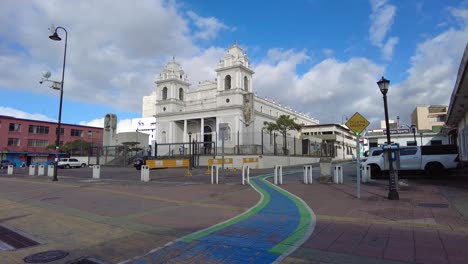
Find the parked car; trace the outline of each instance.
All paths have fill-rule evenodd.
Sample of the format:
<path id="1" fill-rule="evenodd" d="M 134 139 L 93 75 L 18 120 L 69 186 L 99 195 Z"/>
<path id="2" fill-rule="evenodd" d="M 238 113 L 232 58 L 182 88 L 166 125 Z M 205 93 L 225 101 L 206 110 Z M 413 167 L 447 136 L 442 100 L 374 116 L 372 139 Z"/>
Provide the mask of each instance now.
<path id="1" fill-rule="evenodd" d="M 136 169 L 137 170 L 141 170 L 141 166 L 145 165 L 145 159 L 143 157 L 139 157 L 139 158 L 134 159 L 134 163 L 133 164 L 135 165 L 133 165 Z"/>
<path id="2" fill-rule="evenodd" d="M 10 165 L 13 165 L 15 168 L 16 164 L 14 162 L 7 160 L 1 160 L 0 165 L 0 169 L 6 168 Z"/>
<path id="3" fill-rule="evenodd" d="M 73 158 L 64 158 L 60 159 L 57 165 L 58 168 L 66 168 L 66 169 L 74 167 L 78 168 L 79 167 L 86 167 L 87 164 L 78 160 L 79 159 Z"/>
<path id="4" fill-rule="evenodd" d="M 399 171 L 423 171 L 428 175 L 438 175 L 445 169 L 453 169 L 457 168 L 459 164 L 458 151 L 457 147 L 454 145 L 439 145 L 437 146 L 410 146 L 400 147 L 400 167 Z M 384 156 L 382 148 L 371 148 L 367 154 L 367 157 L 361 159 L 361 166 L 370 166 L 371 172 L 371 176 L 380 177 L 383 169 L 384 169 Z"/>

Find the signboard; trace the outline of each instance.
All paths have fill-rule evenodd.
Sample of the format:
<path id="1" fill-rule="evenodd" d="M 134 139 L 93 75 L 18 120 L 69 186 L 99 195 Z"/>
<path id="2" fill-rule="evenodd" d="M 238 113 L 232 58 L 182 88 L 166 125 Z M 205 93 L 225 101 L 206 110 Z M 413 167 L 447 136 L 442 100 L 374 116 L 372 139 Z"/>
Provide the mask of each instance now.
<path id="1" fill-rule="evenodd" d="M 156 125 L 156 118 L 152 117 L 147 117 L 145 118 L 140 118 L 132 119 L 132 130 L 135 131 L 137 130 L 141 132 L 144 131 L 150 131 L 155 129 Z"/>
<path id="2" fill-rule="evenodd" d="M 408 134 L 410 133 L 410 129 L 402 128 L 404 129 L 399 128 L 401 129 L 390 129 L 390 134 Z M 384 135 L 388 134 L 386 130 L 383 130 Z"/>
<path id="3" fill-rule="evenodd" d="M 360 134 L 370 123 L 370 122 L 357 112 L 344 124 L 351 130 L 356 133 Z"/>

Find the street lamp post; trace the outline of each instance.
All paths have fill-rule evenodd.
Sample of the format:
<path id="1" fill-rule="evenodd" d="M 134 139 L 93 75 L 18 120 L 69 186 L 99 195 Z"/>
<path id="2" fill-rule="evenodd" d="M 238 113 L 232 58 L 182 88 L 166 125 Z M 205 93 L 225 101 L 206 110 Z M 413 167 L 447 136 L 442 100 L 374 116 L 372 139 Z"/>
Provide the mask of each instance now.
<path id="1" fill-rule="evenodd" d="M 387 97 L 386 95 L 388 91 L 390 81 L 386 79 L 382 75 L 382 78 L 377 83 L 381 92 L 382 92 L 383 96 L 385 115 L 386 128 L 388 152 L 389 174 L 389 187 L 388 200 L 399 200 L 399 195 L 397 191 L 396 185 L 396 181 L 395 172 L 393 166 L 392 154 L 391 145 L 390 130 L 388 112 L 387 101 Z"/>
<path id="2" fill-rule="evenodd" d="M 57 33 L 57 29 L 62 29 L 65 33 L 65 42 L 64 55 L 63 62 L 62 77 L 60 93 L 59 113 L 58 118 L 58 126 L 56 138 L 56 150 L 55 148 L 56 159 L 54 169 L 53 181 L 58 181 L 57 172 L 57 167 L 59 159 L 60 140 L 61 130 L 61 125 L 62 103 L 63 99 L 64 77 L 66 61 L 67 41 L 67 36 L 68 34 L 66 29 L 62 27 L 56 27 L 53 34 L 49 36 L 50 39 L 56 41 L 61 41 L 61 39 Z"/>
<path id="3" fill-rule="evenodd" d="M 412 127 L 411 128 L 413 133 L 415 145 L 417 146 L 416 135 L 416 127 L 414 124 L 410 126 Z"/>

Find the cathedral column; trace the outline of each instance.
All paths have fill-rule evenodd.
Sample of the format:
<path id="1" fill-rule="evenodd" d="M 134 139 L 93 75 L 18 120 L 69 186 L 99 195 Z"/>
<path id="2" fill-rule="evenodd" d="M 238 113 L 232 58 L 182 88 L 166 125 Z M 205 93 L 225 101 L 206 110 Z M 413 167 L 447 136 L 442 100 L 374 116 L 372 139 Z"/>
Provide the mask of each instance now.
<path id="1" fill-rule="evenodd" d="M 200 136 L 201 134 L 200 142 L 204 142 L 204 119 L 202 116 L 201 121 Z"/>
<path id="2" fill-rule="evenodd" d="M 185 118 L 184 123 L 184 128 L 182 140 L 183 142 L 187 142 L 187 121 Z"/>

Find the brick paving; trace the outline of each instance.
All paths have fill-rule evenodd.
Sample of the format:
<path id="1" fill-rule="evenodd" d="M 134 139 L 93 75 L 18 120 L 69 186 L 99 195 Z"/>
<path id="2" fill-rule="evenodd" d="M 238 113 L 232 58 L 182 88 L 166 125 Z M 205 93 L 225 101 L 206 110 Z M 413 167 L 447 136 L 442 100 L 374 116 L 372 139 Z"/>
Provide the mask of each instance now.
<path id="1" fill-rule="evenodd" d="M 252 188 L 240 185 L 240 172 L 230 172 L 225 175 L 220 185 L 210 185 L 205 170 L 194 170 L 194 177 L 183 177 L 184 170 L 177 171 L 159 170 L 151 171 L 152 180 L 148 183 L 139 183 L 139 175 L 132 169 L 113 169 L 106 171 L 102 180 L 92 181 L 90 169 L 62 170 L 58 182 L 52 182 L 46 177 L 29 177 L 18 173 L 13 176 L 5 176 L 0 170 L 0 225 L 27 235 L 42 245 L 11 251 L 0 251 L 0 263 L 22 263 L 25 256 L 42 251 L 59 249 L 69 251 L 70 255 L 66 259 L 53 263 L 62 263 L 86 256 L 91 256 L 109 263 L 115 263 L 145 254 L 154 249 L 198 230 L 206 228 L 234 217 L 256 204 L 260 197 Z M 305 201 L 317 217 L 314 232 L 300 247 L 281 262 L 286 263 L 468 263 L 468 180 L 461 176 L 448 176 L 442 180 L 411 178 L 407 180 L 408 186 L 400 186 L 400 201 L 387 201 L 387 180 L 378 180 L 362 186 L 361 199 L 356 199 L 355 178 L 345 168 L 345 185 L 317 184 L 318 169 L 314 167 L 314 185 L 305 185 L 299 182 L 303 174 L 285 175 L 283 188 Z M 204 257 L 211 249 L 200 245 L 195 241 L 192 246 L 203 252 L 188 259 L 173 251 L 168 263 L 209 263 Z M 247 235 L 252 232 L 235 228 L 229 235 Z M 228 250 L 247 252 L 256 245 L 250 245 L 245 247 L 234 247 Z M 273 170 L 256 170 L 255 174 L 269 173 Z M 213 250 L 222 246 L 216 243 Z M 285 172 L 294 168 L 284 168 Z"/>

